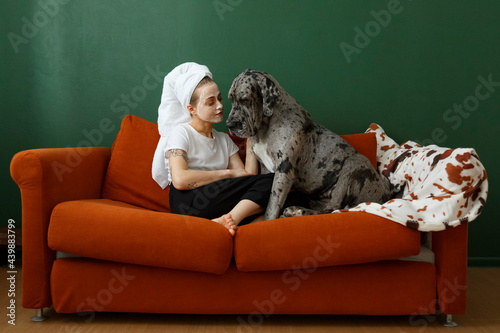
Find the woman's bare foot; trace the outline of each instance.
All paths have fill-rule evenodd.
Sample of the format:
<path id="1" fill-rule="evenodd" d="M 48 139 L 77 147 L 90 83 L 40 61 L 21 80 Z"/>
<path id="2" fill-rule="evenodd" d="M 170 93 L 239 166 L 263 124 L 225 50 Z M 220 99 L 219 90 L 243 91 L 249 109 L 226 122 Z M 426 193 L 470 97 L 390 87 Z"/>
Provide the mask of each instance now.
<path id="1" fill-rule="evenodd" d="M 227 228 L 232 236 L 234 236 L 236 231 L 236 226 L 230 214 L 226 214 L 218 218 L 211 220 L 218 223 Z"/>

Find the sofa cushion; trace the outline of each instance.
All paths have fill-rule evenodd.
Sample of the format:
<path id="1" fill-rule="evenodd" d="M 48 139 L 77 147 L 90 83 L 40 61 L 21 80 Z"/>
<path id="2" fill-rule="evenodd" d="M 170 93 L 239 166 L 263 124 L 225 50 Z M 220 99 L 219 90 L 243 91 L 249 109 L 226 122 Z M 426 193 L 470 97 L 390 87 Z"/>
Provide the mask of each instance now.
<path id="1" fill-rule="evenodd" d="M 324 214 L 267 221 L 242 226 L 236 231 L 234 254 L 238 269 L 242 271 L 257 271 L 282 270 L 365 263 L 383 260 L 395 259 L 418 254 L 420 250 L 420 233 L 388 220 L 381 217 L 361 212 Z"/>
<path id="2" fill-rule="evenodd" d="M 339 135 L 348 143 L 360 153 L 369 159 L 369 160 L 375 169 L 377 168 L 377 142 L 375 133 L 359 133 L 357 134 Z"/>
<path id="3" fill-rule="evenodd" d="M 153 211 L 106 199 L 66 201 L 56 206 L 52 213 L 48 236 L 48 245 L 53 250 L 98 259 L 120 262 L 220 274 L 224 273 L 228 267 L 232 258 L 233 238 L 227 230 L 219 224 L 206 219 Z"/>
<path id="4" fill-rule="evenodd" d="M 157 211 L 169 212 L 169 188 L 164 190 L 153 180 L 151 172 L 154 153 L 160 137 L 156 124 L 135 116 L 127 115 L 122 121 L 120 130 L 113 144 L 112 148 L 111 157 L 102 190 L 101 197 L 107 199 L 120 201 Z"/>

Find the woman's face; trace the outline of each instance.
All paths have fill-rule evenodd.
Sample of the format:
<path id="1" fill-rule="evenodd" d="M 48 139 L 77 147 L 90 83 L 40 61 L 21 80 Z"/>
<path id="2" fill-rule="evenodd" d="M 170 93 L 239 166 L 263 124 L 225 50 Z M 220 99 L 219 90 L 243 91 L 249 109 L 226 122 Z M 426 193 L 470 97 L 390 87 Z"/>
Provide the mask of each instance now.
<path id="1" fill-rule="evenodd" d="M 194 110 L 191 113 L 193 117 L 197 117 L 202 120 L 206 122 L 213 123 L 220 123 L 223 119 L 223 107 L 221 94 L 216 83 L 210 82 L 199 87 L 196 92 L 199 94 L 198 102 L 196 106 L 192 106 Z"/>

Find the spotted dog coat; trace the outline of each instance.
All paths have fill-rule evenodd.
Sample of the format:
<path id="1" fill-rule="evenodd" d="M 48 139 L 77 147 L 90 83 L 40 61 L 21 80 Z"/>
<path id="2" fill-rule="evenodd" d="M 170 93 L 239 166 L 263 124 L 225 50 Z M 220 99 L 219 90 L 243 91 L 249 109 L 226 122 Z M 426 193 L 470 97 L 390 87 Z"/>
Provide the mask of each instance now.
<path id="1" fill-rule="evenodd" d="M 266 73 L 248 69 L 237 76 L 233 82 L 229 92 L 229 97 L 232 102 L 232 109 L 227 120 L 227 126 L 233 135 L 251 139 L 253 150 L 261 164 L 263 172 L 275 172 L 270 200 L 265 215 L 266 220 L 278 218 L 287 196 L 292 187 L 296 190 L 309 194 L 311 210 L 300 207 L 289 207 L 283 212 L 283 216 L 296 216 L 330 212 L 348 205 L 352 207 L 363 202 L 384 202 L 389 199 L 389 181 L 377 173 L 367 158 L 359 153 L 338 135 L 315 123 L 305 109 L 297 103 L 295 99 L 286 92 L 272 76 Z"/>

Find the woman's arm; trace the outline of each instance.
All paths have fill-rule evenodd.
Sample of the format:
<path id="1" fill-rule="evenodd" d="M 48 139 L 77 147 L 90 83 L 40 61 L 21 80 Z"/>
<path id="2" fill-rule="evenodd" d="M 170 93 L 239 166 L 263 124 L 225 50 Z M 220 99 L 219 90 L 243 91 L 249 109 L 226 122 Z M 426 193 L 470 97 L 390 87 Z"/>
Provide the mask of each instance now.
<path id="1" fill-rule="evenodd" d="M 246 157 L 244 165 L 238 153 L 233 154 L 229 159 L 228 169 L 233 170 L 241 169 L 246 171 L 247 175 L 254 175 L 258 174 L 259 168 L 258 161 L 254 153 L 253 153 L 251 141 L 250 139 L 246 139 Z"/>
<path id="2" fill-rule="evenodd" d="M 220 180 L 228 178 L 234 178 L 244 176 L 249 174 L 242 168 L 240 169 L 232 169 L 208 171 L 188 170 L 187 154 L 184 150 L 178 149 L 172 149 L 167 152 L 169 160 L 169 165 L 172 177 L 172 182 L 176 189 L 181 190 L 189 190 Z"/>
<path id="3" fill-rule="evenodd" d="M 252 148 L 252 144 L 251 140 L 247 137 L 246 144 L 246 153 L 245 168 L 248 173 L 256 175 L 259 171 L 259 163 L 254 152 Z"/>

